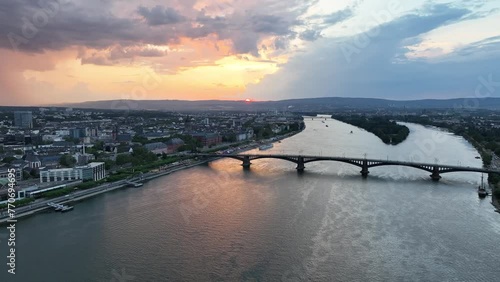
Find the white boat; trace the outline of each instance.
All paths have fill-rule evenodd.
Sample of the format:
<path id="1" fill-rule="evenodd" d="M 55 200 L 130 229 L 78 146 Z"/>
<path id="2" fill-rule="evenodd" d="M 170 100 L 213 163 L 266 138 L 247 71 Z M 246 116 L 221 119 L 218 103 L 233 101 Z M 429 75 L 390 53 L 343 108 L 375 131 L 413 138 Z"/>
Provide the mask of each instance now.
<path id="1" fill-rule="evenodd" d="M 260 145 L 259 150 L 266 150 L 272 148 L 273 148 L 273 144 L 266 144 L 261 146 Z"/>
<path id="2" fill-rule="evenodd" d="M 70 211 L 73 209 L 73 206 L 66 206 L 62 208 L 61 211 L 61 212 L 65 212 Z"/>

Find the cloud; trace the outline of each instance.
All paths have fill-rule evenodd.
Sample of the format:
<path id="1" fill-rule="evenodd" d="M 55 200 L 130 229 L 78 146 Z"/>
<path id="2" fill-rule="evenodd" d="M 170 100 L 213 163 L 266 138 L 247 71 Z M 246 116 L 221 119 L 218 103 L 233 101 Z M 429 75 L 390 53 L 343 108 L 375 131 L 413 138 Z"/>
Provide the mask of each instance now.
<path id="1" fill-rule="evenodd" d="M 23 0 L 17 1 L 7 0 L 0 2 L 0 11 L 10 11 L 0 16 L 0 34 L 8 34 L 0 37 L 0 48 L 12 49 L 29 52 L 41 52 L 49 50 L 60 50 L 75 46 L 103 49 L 118 44 L 122 46 L 131 46 L 139 44 L 163 44 L 174 41 L 177 37 L 175 34 L 156 29 L 152 29 L 133 18 L 122 18 L 108 12 L 104 7 L 96 10 L 101 1 L 89 1 L 85 4 L 76 2 L 67 3 L 60 0 L 38 1 Z M 37 3 L 47 3 L 41 6 Z"/>
<path id="2" fill-rule="evenodd" d="M 166 25 L 179 23 L 187 19 L 183 16 L 176 10 L 170 7 L 165 8 L 165 7 L 158 5 L 150 9 L 141 5 L 138 9 L 138 13 L 143 16 L 147 23 L 152 26 L 162 25 Z"/>
<path id="3" fill-rule="evenodd" d="M 321 38 L 321 31 L 315 30 L 310 29 L 305 31 L 300 34 L 300 39 L 307 41 L 314 41 L 320 38 Z"/>
<path id="4" fill-rule="evenodd" d="M 249 86 L 247 96 L 268 99 L 335 96 L 356 97 L 379 97 L 395 99 L 460 97 L 474 95 L 474 90 L 479 76 L 493 74 L 500 76 L 496 67 L 500 62 L 500 52 L 494 50 L 500 50 L 500 43 L 497 37 L 472 44 L 459 50 L 440 61 L 419 59 L 415 60 L 407 58 L 408 45 L 420 41 L 420 36 L 437 28 L 457 22 L 469 15 L 471 11 L 444 5 L 436 5 L 422 10 L 417 14 L 406 15 L 361 34 L 344 38 L 322 38 L 304 54 L 294 57 L 276 73 L 266 77 L 258 84 Z M 467 61 L 463 59 L 472 55 L 475 55 Z"/>
<path id="5" fill-rule="evenodd" d="M 353 10 L 353 9 L 349 7 L 344 9 L 330 14 L 322 17 L 323 21 L 323 23 L 329 25 L 333 25 L 341 22 L 346 20 L 354 15 Z"/>
<path id="6" fill-rule="evenodd" d="M 126 3 L 116 0 L 105 1 L 93 0 L 86 1 L 76 0 L 69 2 L 62 0 L 35 1 L 29 0 L 0 0 L 0 11 L 9 11 L 8 13 L 0 12 L 0 33 L 8 36 L 0 36 L 0 48 L 13 49 L 25 52 L 43 52 L 49 50 L 61 50 L 72 47 L 83 47 L 91 49 L 107 49 L 116 46 L 127 47 L 141 45 L 162 45 L 177 44 L 183 38 L 199 39 L 214 35 L 220 40 L 229 40 L 234 44 L 233 53 L 250 53 L 258 56 L 258 43 L 267 37 L 274 36 L 290 37 L 295 35 L 294 28 L 303 24 L 298 18 L 306 12 L 308 8 L 318 1 L 304 1 L 294 0 L 286 2 L 275 0 L 263 0 L 241 3 L 235 1 L 231 4 L 224 5 L 207 3 L 205 9 L 197 10 L 193 8 L 193 1 L 180 4 L 176 1 L 166 1 L 165 6 L 156 5 L 151 7 L 140 5 L 130 12 L 133 14 L 120 13 L 121 8 L 130 10 L 133 3 Z M 225 15 L 213 15 L 216 11 L 229 9 Z"/>

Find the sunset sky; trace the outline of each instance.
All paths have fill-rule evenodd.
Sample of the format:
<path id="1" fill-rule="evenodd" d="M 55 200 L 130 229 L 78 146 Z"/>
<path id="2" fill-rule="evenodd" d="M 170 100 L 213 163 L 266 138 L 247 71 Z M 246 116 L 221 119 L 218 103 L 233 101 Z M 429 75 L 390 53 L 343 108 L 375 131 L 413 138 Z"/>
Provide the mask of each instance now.
<path id="1" fill-rule="evenodd" d="M 119 99 L 243 100 L 247 98 L 258 100 L 316 97 L 375 97 L 402 100 L 427 98 L 476 97 L 478 85 L 487 81 L 481 96 L 498 96 L 500 92 L 500 1 L 422 1 L 359 0 L 355 1 L 309 0 L 162 0 L 125 1 L 120 0 L 1 0 L 0 8 L 0 105 L 42 105 L 74 102 Z"/>

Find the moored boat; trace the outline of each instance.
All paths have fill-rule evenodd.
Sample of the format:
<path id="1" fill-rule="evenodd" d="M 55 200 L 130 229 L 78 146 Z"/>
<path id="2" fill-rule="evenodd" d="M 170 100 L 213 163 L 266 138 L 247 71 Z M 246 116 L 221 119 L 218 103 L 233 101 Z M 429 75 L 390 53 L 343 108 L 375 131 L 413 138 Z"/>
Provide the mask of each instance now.
<path id="1" fill-rule="evenodd" d="M 259 150 L 266 150 L 272 148 L 273 148 L 273 144 L 266 144 L 261 146 L 260 145 Z"/>
<path id="2" fill-rule="evenodd" d="M 480 198 L 484 198 L 489 195 L 488 194 L 488 193 L 486 189 L 484 184 L 483 179 L 484 178 L 482 174 L 481 183 L 481 184 L 478 188 L 478 197 Z"/>
<path id="3" fill-rule="evenodd" d="M 65 212 L 70 211 L 73 209 L 73 206 L 64 206 L 61 210 L 61 212 Z"/>

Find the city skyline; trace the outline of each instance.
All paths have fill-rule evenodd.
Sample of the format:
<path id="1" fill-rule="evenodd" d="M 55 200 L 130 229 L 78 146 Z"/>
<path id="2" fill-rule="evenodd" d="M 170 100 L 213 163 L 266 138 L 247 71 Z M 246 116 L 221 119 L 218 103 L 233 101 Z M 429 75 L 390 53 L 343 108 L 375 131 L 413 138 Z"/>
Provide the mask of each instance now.
<path id="1" fill-rule="evenodd" d="M 400 100 L 435 98 L 445 99 L 496 95 L 487 86 L 498 87 L 500 76 L 494 67 L 500 62 L 498 30 L 500 1 L 459 1 L 454 3 L 418 1 L 409 3 L 378 1 L 290 1 L 262 0 L 249 2 L 231 1 L 137 1 L 126 3 L 115 1 L 72 1 L 52 0 L 38 3 L 31 1 L 1 1 L 0 6 L 0 53 L 3 63 L 0 67 L 0 91 L 3 105 L 40 105 L 121 99 L 153 100 L 168 99 L 191 100 L 246 100 L 275 100 L 334 96 L 382 98 Z M 487 89 L 477 92 L 477 84 L 485 81 Z"/>

